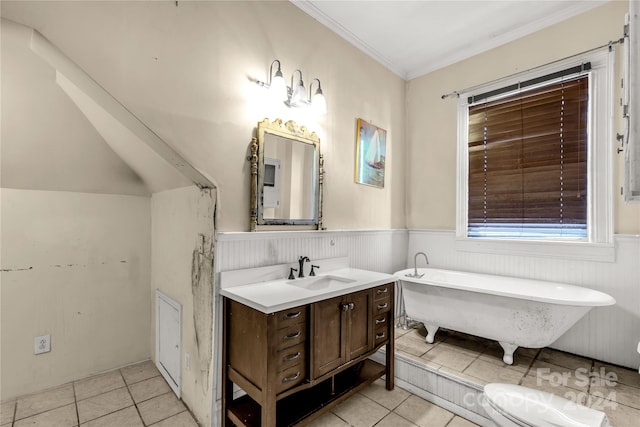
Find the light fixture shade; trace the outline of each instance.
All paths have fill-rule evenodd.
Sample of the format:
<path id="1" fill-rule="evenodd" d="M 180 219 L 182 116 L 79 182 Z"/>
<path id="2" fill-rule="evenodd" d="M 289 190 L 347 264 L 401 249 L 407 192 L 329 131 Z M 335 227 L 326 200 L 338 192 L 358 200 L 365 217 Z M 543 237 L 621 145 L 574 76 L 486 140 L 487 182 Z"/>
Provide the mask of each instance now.
<path id="1" fill-rule="evenodd" d="M 327 109 L 326 100 L 321 90 L 322 89 L 318 89 L 314 95 L 311 101 L 311 107 L 315 113 L 323 115 L 327 114 Z"/>
<path id="2" fill-rule="evenodd" d="M 273 78 L 269 87 L 269 96 L 275 101 L 287 101 L 287 86 L 281 72 L 277 72 Z"/>
<path id="3" fill-rule="evenodd" d="M 301 79 L 298 84 L 295 88 L 291 97 L 290 105 L 294 107 L 304 107 L 308 105 L 306 101 L 306 91 L 303 84 L 303 82 Z"/>

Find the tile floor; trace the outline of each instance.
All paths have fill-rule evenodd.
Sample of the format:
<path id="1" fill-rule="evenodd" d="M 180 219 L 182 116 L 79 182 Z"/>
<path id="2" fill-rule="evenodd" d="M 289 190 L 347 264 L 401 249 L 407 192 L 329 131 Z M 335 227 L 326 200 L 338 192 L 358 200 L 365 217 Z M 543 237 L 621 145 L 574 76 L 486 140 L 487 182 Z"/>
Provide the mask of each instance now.
<path id="1" fill-rule="evenodd" d="M 602 411 L 607 413 L 613 426 L 617 427 L 638 426 L 640 418 L 640 375 L 638 371 L 608 364 L 595 360 L 547 348 L 541 349 L 519 348 L 515 353 L 513 365 L 505 365 L 502 360 L 503 351 L 497 342 L 455 332 L 443 330 L 437 333 L 433 345 L 425 342 L 426 330 L 419 325 L 406 331 L 396 327 L 396 357 L 404 357 L 483 386 L 488 383 L 495 382 L 511 383 L 546 391 Z"/>
<path id="2" fill-rule="evenodd" d="M 145 426 L 164 427 L 197 427 L 197 423 L 182 402 L 178 400 L 152 362 L 148 361 L 103 374 L 74 382 L 49 390 L 2 403 L 0 410 L 0 426 L 5 427 L 43 426 L 50 427 L 141 427 Z"/>
<path id="3" fill-rule="evenodd" d="M 197 427 L 197 423 L 182 403 L 175 396 L 152 362 L 146 362 L 71 383 L 40 393 L 27 396 L 2 404 L 0 426 L 5 427 L 39 426 L 54 427 L 140 427 L 144 426 L 163 427 Z M 424 400 L 398 387 L 388 393 L 384 381 L 380 379 L 310 425 L 314 427 L 335 427 L 346 426 L 413 427 L 417 426 L 440 427 L 470 427 L 474 424 L 446 410 Z"/>
<path id="4" fill-rule="evenodd" d="M 386 390 L 384 381 L 378 380 L 370 386 L 350 398 L 312 423 L 309 427 L 373 427 L 473 427 L 475 424 L 396 386 L 391 392 Z"/>
<path id="5" fill-rule="evenodd" d="M 425 343 L 426 330 L 419 326 L 408 330 L 396 329 L 396 356 L 412 359 L 431 367 L 481 385 L 491 382 L 506 382 L 544 390 L 606 412 L 615 427 L 636 426 L 640 416 L 640 375 L 637 371 L 550 349 L 517 349 L 513 366 L 502 363 L 502 350 L 496 342 L 454 332 L 439 331 L 433 344 Z M 181 401 L 177 399 L 152 362 L 144 362 L 4 403 L 0 409 L 0 427 L 42 426 L 133 427 L 143 426 L 166 427 L 198 427 L 196 422 Z M 379 380 L 312 423 L 311 427 L 465 427 L 476 425 L 399 387 L 388 393 L 384 387 L 384 382 Z"/>

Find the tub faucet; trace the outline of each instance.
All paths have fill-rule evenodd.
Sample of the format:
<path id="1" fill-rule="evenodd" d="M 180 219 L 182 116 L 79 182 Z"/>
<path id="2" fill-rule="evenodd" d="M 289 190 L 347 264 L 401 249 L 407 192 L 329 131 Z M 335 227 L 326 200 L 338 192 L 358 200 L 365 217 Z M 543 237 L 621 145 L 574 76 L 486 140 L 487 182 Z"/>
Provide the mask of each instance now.
<path id="1" fill-rule="evenodd" d="M 427 265 L 429 265 L 429 261 L 427 256 L 426 253 L 422 252 L 417 252 L 414 257 L 414 273 L 412 274 L 408 274 L 405 276 L 417 278 L 421 278 L 424 274 L 418 274 L 417 265 L 417 257 L 422 254 L 425 258 Z"/>
<path id="2" fill-rule="evenodd" d="M 298 261 L 299 263 L 298 278 L 304 278 L 303 269 L 305 261 L 310 263 L 310 259 L 308 257 L 304 256 L 300 256 Z"/>

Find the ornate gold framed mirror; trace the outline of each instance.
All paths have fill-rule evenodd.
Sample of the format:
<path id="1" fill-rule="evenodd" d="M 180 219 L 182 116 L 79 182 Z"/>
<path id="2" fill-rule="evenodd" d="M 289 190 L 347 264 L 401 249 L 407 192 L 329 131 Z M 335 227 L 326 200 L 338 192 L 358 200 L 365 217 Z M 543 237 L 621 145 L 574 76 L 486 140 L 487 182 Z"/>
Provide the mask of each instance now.
<path id="1" fill-rule="evenodd" d="M 272 122 L 266 119 L 258 123 L 256 137 L 252 139 L 250 160 L 251 164 L 250 215 L 250 230 L 255 231 L 280 228 L 313 229 L 322 229 L 322 211 L 323 157 L 320 151 L 320 140 L 317 135 L 292 121 L 284 123 L 279 118 Z"/>

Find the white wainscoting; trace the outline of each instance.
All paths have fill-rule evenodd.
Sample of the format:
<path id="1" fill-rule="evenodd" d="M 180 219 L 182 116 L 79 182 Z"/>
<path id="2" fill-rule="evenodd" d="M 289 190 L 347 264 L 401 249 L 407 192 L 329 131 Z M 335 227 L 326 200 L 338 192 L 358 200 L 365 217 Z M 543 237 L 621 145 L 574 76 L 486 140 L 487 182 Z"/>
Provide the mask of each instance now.
<path id="1" fill-rule="evenodd" d="M 375 230 L 371 231 L 311 231 L 291 232 L 217 233 L 215 268 L 216 272 L 295 262 L 299 256 L 308 256 L 311 260 L 340 257 L 345 256 L 349 257 L 351 267 L 389 273 L 405 268 L 408 239 L 408 230 Z"/>
<path id="2" fill-rule="evenodd" d="M 636 350 L 640 336 L 640 236 L 615 235 L 615 262 L 599 262 L 547 257 L 538 257 L 456 251 L 455 231 L 410 230 L 406 264 L 412 268 L 415 252 L 422 251 L 428 254 L 431 265 L 444 268 L 568 283 L 602 291 L 614 297 L 617 302 L 615 306 L 594 308 L 581 320 L 550 347 L 556 349 L 635 369 L 640 365 L 640 356 Z M 423 266 L 424 260 L 419 257 L 418 265 Z"/>

